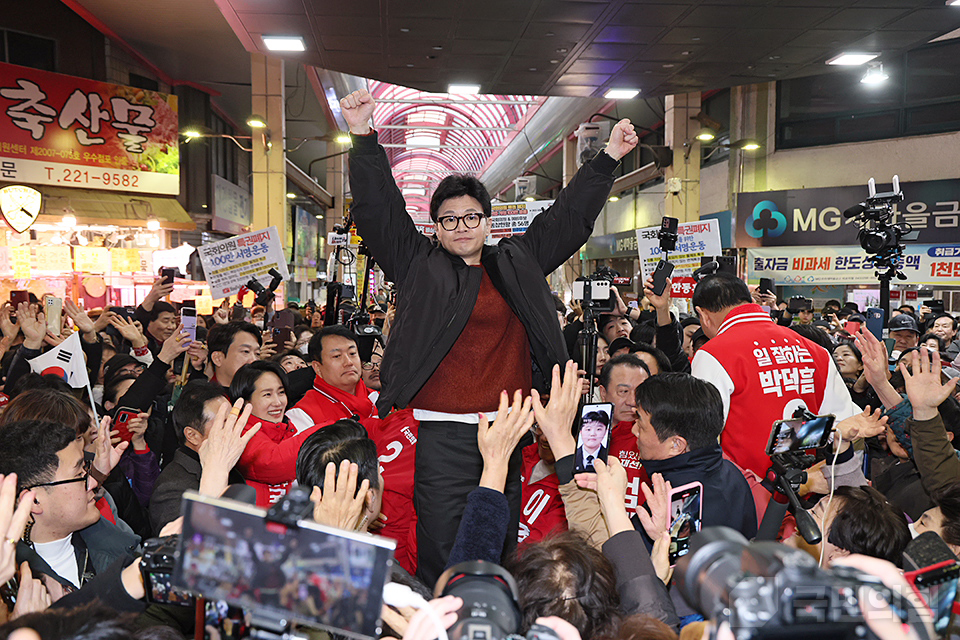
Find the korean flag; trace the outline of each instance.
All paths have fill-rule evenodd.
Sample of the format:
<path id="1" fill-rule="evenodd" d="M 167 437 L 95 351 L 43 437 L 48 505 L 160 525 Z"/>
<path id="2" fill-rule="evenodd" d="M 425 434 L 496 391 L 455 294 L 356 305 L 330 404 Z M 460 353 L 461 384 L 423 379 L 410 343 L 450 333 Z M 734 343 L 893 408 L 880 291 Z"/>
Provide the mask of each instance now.
<path id="1" fill-rule="evenodd" d="M 28 361 L 32 371 L 42 375 L 53 374 L 62 377 L 72 388 L 81 388 L 89 386 L 89 380 L 78 332 L 74 332 L 58 346 L 39 356 Z"/>

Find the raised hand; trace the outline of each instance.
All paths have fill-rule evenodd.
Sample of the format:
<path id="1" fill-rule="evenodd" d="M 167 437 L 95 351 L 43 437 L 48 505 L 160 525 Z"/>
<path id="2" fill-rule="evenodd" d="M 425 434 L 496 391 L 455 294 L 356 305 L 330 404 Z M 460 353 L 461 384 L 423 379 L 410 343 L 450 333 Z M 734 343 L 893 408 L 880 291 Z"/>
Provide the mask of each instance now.
<path id="1" fill-rule="evenodd" d="M 106 478 L 119 462 L 123 453 L 129 446 L 129 442 L 121 442 L 114 447 L 109 436 L 111 420 L 110 416 L 104 416 L 101 420 L 94 443 L 94 454 L 93 467 L 97 470 Z"/>
<path id="2" fill-rule="evenodd" d="M 367 90 L 362 89 L 353 92 L 340 100 L 341 112 L 349 127 L 351 133 L 358 135 L 366 135 L 371 131 L 370 120 L 373 114 L 375 106 L 375 100 Z"/>
<path id="3" fill-rule="evenodd" d="M 625 498 L 627 483 L 627 473 L 617 457 L 609 457 L 606 463 L 598 459 L 593 461 L 595 473 L 582 473 L 575 476 L 578 486 L 585 489 L 597 491 L 601 511 L 611 537 L 623 531 L 634 530 L 625 506 Z"/>
<path id="4" fill-rule="evenodd" d="M 173 291 L 174 287 L 173 283 L 164 283 L 164 277 L 158 277 L 154 282 L 152 287 L 142 303 L 143 308 L 148 311 L 152 310 L 154 303 L 170 295 Z"/>
<path id="5" fill-rule="evenodd" d="M 577 365 L 572 361 L 568 361 L 565 366 L 563 380 L 561 384 L 559 364 L 553 367 L 550 397 L 546 407 L 541 402 L 540 396 L 536 388 L 531 391 L 533 412 L 538 426 L 547 438 L 554 455 L 558 460 L 575 452 L 576 444 L 571 428 L 577 412 L 581 390 L 581 384 L 577 376 Z"/>
<path id="6" fill-rule="evenodd" d="M 839 422 L 835 426 L 836 431 L 839 432 L 844 442 L 850 443 L 857 439 L 873 437 L 884 433 L 888 420 L 888 416 L 882 416 L 882 410 L 871 411 L 871 407 L 867 406 L 862 413 L 856 414 Z"/>
<path id="7" fill-rule="evenodd" d="M 35 492 L 32 490 L 23 492 L 18 502 L 17 497 L 17 479 L 16 474 L 10 474 L 6 476 L 0 475 L 0 535 L 4 536 L 0 543 L 0 584 L 12 579 L 16 571 L 16 551 L 17 541 L 21 538 L 31 513 Z"/>
<path id="8" fill-rule="evenodd" d="M 363 513 L 369 489 L 369 480 L 365 479 L 357 486 L 359 471 L 358 464 L 343 459 L 340 465 L 339 475 L 337 471 L 337 465 L 333 462 L 328 463 L 325 469 L 324 488 L 314 486 L 310 497 L 314 504 L 314 519 L 317 523 L 351 531 L 357 530 L 361 525 L 361 517 Z"/>
<path id="9" fill-rule="evenodd" d="M 41 349 L 44 340 L 47 336 L 47 330 L 46 321 L 44 313 L 38 311 L 36 305 L 32 305 L 27 303 L 20 303 L 17 309 L 17 319 L 24 336 L 24 346 L 29 349 Z"/>
<path id="10" fill-rule="evenodd" d="M 891 409 L 901 402 L 901 397 L 892 386 L 889 381 L 888 355 L 885 345 L 878 340 L 871 332 L 860 330 L 855 335 L 855 344 L 861 352 L 864 369 L 864 377 L 880 398 L 886 408 Z"/>
<path id="11" fill-rule="evenodd" d="M 646 497 L 646 506 L 650 509 L 649 514 L 643 505 L 637 507 L 636 512 L 638 517 L 648 536 L 655 541 L 665 532 L 669 531 L 670 526 L 669 495 L 672 488 L 669 482 L 664 481 L 662 475 L 657 473 L 652 475 L 653 490 L 647 483 L 643 483 L 641 488 Z"/>
<path id="12" fill-rule="evenodd" d="M 206 436 L 198 450 L 202 468 L 200 493 L 206 495 L 220 496 L 226 488 L 229 472 L 236 464 L 249 442 L 262 426 L 259 422 L 247 431 L 243 432 L 252 412 L 252 405 L 244 403 L 242 399 L 238 399 L 231 408 L 226 402 L 221 405 L 213 421 L 206 430 Z"/>
<path id="13" fill-rule="evenodd" d="M 170 366 L 178 356 L 188 350 L 192 342 L 188 333 L 185 332 L 181 323 L 169 338 L 164 341 L 158 354 L 157 358 Z"/>
<path id="14" fill-rule="evenodd" d="M 618 161 L 638 145 L 639 139 L 634 128 L 629 119 L 622 119 L 614 125 L 605 149 L 605 152 L 612 158 Z"/>
<path id="15" fill-rule="evenodd" d="M 118 330 L 122 337 L 131 343 L 134 348 L 141 348 L 148 345 L 146 338 L 141 330 L 139 323 L 130 320 L 117 314 L 113 313 L 108 320 L 109 324 Z"/>
<path id="16" fill-rule="evenodd" d="M 3 336 L 12 339 L 16 338 L 20 330 L 16 322 L 13 321 L 12 314 L 16 312 L 12 305 L 9 301 L 0 306 L 0 331 L 2 331 Z"/>
<path id="17" fill-rule="evenodd" d="M 24 561 L 21 565 L 19 586 L 15 605 L 11 614 L 11 620 L 26 614 L 43 611 L 50 606 L 51 602 L 50 594 L 42 581 L 33 577 L 28 562 Z"/>
<path id="18" fill-rule="evenodd" d="M 530 430 L 534 417 L 531 411 L 531 397 L 524 399 L 518 389 L 514 395 L 513 403 L 508 412 L 508 395 L 506 391 L 501 392 L 497 416 L 493 424 L 489 425 L 487 418 L 481 413 L 478 426 L 478 445 L 484 464 L 479 486 L 503 492 L 505 487 L 510 457 L 524 433 Z"/>
<path id="19" fill-rule="evenodd" d="M 904 378 L 907 394 L 912 406 L 915 420 L 929 420 L 937 415 L 939 405 L 945 401 L 956 390 L 958 379 L 953 377 L 945 384 L 941 384 L 941 361 L 939 352 L 929 350 L 922 348 L 910 354 L 912 369 L 912 374 L 908 369 L 905 362 L 900 363 L 900 370 Z"/>
<path id="20" fill-rule="evenodd" d="M 74 325 L 81 333 L 86 334 L 95 333 L 95 323 L 89 316 L 86 311 L 81 308 L 70 298 L 65 298 L 63 302 L 63 306 L 67 316 L 72 320 Z"/>

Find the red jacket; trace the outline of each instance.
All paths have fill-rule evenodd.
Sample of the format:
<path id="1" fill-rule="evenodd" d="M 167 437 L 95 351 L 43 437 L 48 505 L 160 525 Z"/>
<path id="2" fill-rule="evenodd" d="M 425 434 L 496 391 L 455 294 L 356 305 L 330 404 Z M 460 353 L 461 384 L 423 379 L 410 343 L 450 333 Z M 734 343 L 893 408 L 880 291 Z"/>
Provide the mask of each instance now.
<path id="1" fill-rule="evenodd" d="M 522 492 L 518 542 L 526 544 L 539 542 L 551 534 L 566 531 L 568 527 L 564 506 L 559 491 L 559 482 L 556 473 L 551 473 L 535 482 L 531 482 L 533 470 L 541 460 L 536 442 L 524 448 L 522 452 L 523 460 L 521 483 Z"/>
<path id="2" fill-rule="evenodd" d="M 327 383 L 317 375 L 313 386 L 295 406 L 287 411 L 286 416 L 290 423 L 295 426 L 298 433 L 314 425 L 326 426 L 340 419 L 356 416 L 366 427 L 370 418 L 375 417 L 375 407 L 369 398 L 370 390 L 359 380 L 353 394 L 347 393 Z"/>
<path id="3" fill-rule="evenodd" d="M 719 390 L 723 402 L 725 425 L 721 438 L 722 451 L 739 467 L 751 470 L 764 478 L 771 461 L 764 451 L 775 420 L 790 419 L 801 404 L 816 415 L 835 414 L 838 422 L 859 412 L 829 353 L 791 329 L 777 325 L 758 304 L 744 304 L 733 309 L 720 326 L 717 336 L 707 342 L 695 355 L 691 374 L 713 384 Z"/>
<path id="4" fill-rule="evenodd" d="M 415 457 L 419 423 L 413 416 L 413 410 L 409 408 L 393 412 L 383 419 L 375 419 L 367 426 L 370 437 L 376 442 L 380 466 L 384 486 L 381 512 L 386 518 L 385 524 L 378 534 L 395 540 L 397 544 L 394 557 L 401 566 L 412 574 L 416 573 L 417 563 L 416 526 L 417 520 L 413 502 Z"/>
<path id="5" fill-rule="evenodd" d="M 298 433 L 295 427 L 287 422 L 274 423 L 251 416 L 244 431 L 259 423 L 261 427 L 247 445 L 237 464 L 237 468 L 248 484 L 257 490 L 257 506 L 267 508 L 285 495 L 296 476 L 296 461 L 302 443 L 320 427 L 312 427 Z"/>
<path id="6" fill-rule="evenodd" d="M 625 497 L 625 503 L 628 513 L 632 516 L 637 507 L 645 503 L 645 496 L 640 488 L 643 483 L 649 483 L 648 474 L 641 464 L 637 444 L 637 437 L 631 433 L 634 425 L 633 421 L 623 421 L 616 424 L 613 428 L 608 456 L 617 458 L 625 469 L 627 476 L 627 485 Z"/>

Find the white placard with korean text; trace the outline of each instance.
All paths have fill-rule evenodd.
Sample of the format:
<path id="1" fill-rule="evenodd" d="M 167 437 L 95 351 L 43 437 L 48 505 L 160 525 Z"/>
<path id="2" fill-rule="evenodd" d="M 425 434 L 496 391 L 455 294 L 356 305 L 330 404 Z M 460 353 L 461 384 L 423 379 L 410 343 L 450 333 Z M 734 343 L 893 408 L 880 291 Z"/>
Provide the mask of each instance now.
<path id="1" fill-rule="evenodd" d="M 721 245 L 719 221 L 714 219 L 679 224 L 676 249 L 667 256 L 675 268 L 673 277 L 691 277 L 694 271 L 701 266 L 701 257 L 721 255 Z M 636 229 L 639 259 L 644 279 L 652 275 L 662 257 L 658 235 L 660 226 Z"/>
<path id="2" fill-rule="evenodd" d="M 237 236 L 201 246 L 198 250 L 213 300 L 218 300 L 234 295 L 253 277 L 266 287 L 272 279 L 268 272 L 272 268 L 276 268 L 283 276 L 285 281 L 290 277 L 277 228 L 273 227 Z"/>
<path id="3" fill-rule="evenodd" d="M 488 240 L 488 244 L 498 244 L 501 239 L 524 234 L 533 219 L 553 204 L 554 200 L 540 200 L 531 202 L 500 203 L 492 205 L 492 214 L 490 224 L 491 231 Z"/>

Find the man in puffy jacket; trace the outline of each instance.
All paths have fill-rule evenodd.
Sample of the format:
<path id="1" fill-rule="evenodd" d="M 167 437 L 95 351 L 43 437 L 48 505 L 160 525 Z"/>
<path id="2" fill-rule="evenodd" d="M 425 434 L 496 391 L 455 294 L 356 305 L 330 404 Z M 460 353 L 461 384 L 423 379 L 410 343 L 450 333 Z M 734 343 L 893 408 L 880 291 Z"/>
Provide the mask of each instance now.
<path id="1" fill-rule="evenodd" d="M 376 405 L 382 417 L 395 408 L 413 407 L 419 426 L 414 499 L 418 515 L 419 575 L 431 585 L 444 569 L 468 494 L 476 487 L 483 465 L 477 446 L 478 412 L 496 412 L 501 392 L 528 394 L 533 386 L 546 390 L 546 378 L 554 365 L 567 360 L 566 348 L 557 322 L 554 302 L 545 278 L 583 245 L 608 197 L 619 160 L 637 145 L 638 138 L 628 120 L 614 126 L 606 149 L 584 165 L 551 207 L 536 217 L 523 236 L 503 239 L 497 246 L 484 244 L 491 228 L 491 199 L 484 186 L 473 176 L 452 175 L 441 181 L 431 198 L 430 213 L 436 224 L 436 243 L 417 232 L 393 178 L 387 155 L 369 124 L 376 101 L 364 89 L 341 99 L 341 112 L 351 131 L 350 181 L 354 198 L 352 213 L 360 233 L 387 277 L 398 286 L 397 308 L 381 370 L 383 389 Z M 519 519 L 519 475 L 521 463 L 519 450 L 513 455 L 506 494 L 511 504 L 514 528 Z M 516 529 L 508 533 L 507 541 L 517 540 Z"/>

